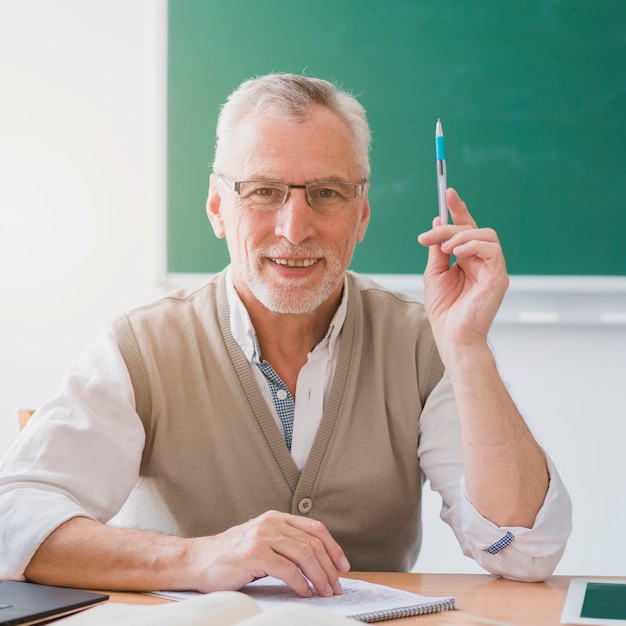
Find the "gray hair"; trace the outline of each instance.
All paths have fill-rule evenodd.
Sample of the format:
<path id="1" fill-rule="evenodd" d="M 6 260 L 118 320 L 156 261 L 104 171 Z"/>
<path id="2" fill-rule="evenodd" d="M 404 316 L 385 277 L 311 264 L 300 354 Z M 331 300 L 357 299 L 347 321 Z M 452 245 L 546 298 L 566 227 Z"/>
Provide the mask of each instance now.
<path id="1" fill-rule="evenodd" d="M 347 125 L 353 138 L 356 164 L 364 178 L 368 178 L 370 174 L 369 156 L 371 136 L 364 109 L 354 96 L 325 80 L 287 73 L 274 73 L 248 80 L 242 83 L 228 98 L 221 109 L 217 122 L 214 168 L 218 169 L 223 159 L 224 144 L 227 137 L 247 114 L 284 119 L 305 120 L 313 104 L 325 106 L 338 115 Z"/>

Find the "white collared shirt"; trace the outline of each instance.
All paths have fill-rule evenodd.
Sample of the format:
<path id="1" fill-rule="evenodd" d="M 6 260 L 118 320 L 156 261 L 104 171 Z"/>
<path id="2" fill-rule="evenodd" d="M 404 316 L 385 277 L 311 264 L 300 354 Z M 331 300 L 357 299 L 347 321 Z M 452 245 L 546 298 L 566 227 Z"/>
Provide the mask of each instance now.
<path id="1" fill-rule="evenodd" d="M 308 353 L 306 364 L 301 369 L 297 379 L 294 416 L 294 425 L 291 452 L 292 457 L 298 468 L 302 470 L 306 462 L 321 420 L 324 406 L 334 374 L 338 355 L 339 340 L 346 314 L 348 281 L 344 278 L 344 288 L 341 302 L 332 319 L 325 337 Z M 231 332 L 251 365 L 255 349 L 255 332 L 247 310 L 236 292 L 229 267 L 226 276 L 227 296 L 230 313 Z M 251 369 L 271 411 L 278 428 L 283 432 L 283 427 L 274 404 L 268 383 L 264 375 L 258 367 L 252 365 Z"/>

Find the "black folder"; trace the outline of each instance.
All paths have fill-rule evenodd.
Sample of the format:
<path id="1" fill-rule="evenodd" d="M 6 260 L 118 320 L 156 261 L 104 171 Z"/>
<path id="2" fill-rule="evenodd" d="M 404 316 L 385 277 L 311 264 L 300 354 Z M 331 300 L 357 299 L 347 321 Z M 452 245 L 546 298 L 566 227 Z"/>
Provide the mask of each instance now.
<path id="1" fill-rule="evenodd" d="M 61 587 L 56 587 L 23 582 L 0 580 L 0 626 L 25 626 L 42 622 L 78 611 L 98 603 L 108 600 L 109 595 Z"/>

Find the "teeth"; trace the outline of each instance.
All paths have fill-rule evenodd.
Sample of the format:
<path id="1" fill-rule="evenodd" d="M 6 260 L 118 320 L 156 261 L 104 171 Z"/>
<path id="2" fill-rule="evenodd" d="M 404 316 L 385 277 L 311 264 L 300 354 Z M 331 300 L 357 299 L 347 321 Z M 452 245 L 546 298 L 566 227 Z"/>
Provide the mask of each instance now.
<path id="1" fill-rule="evenodd" d="M 291 267 L 308 267 L 316 263 L 318 259 L 271 259 L 276 263 L 284 266 Z"/>

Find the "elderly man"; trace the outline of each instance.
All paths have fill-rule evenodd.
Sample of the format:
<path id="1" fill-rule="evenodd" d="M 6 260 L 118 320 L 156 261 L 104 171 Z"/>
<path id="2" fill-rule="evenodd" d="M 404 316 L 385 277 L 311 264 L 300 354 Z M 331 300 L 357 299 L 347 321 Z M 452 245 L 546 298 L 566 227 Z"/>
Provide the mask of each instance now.
<path id="1" fill-rule="evenodd" d="M 220 115 L 214 167 L 207 202 L 207 214 L 216 236 L 227 240 L 231 264 L 199 287 L 181 290 L 121 318 L 108 328 L 70 369 L 60 392 L 41 408 L 3 461 L 0 483 L 2 577 L 21 578 L 52 584 L 111 589 L 236 589 L 266 574 L 280 578 L 302 595 L 340 593 L 339 573 L 349 570 L 406 570 L 413 566 L 420 548 L 420 497 L 424 475 L 443 496 L 443 519 L 451 525 L 464 551 L 490 572 L 521 580 L 539 580 L 551 574 L 564 549 L 571 526 L 570 500 L 553 466 L 535 440 L 501 382 L 486 336 L 509 282 L 496 232 L 477 226 L 460 197 L 451 189 L 446 193 L 453 224 L 441 225 L 438 220 L 418 240 L 430 250 L 425 273 L 425 306 L 346 270 L 356 245 L 364 238 L 369 220 L 369 130 L 361 104 L 326 81 L 287 74 L 275 74 L 244 82 L 229 98 Z"/>

